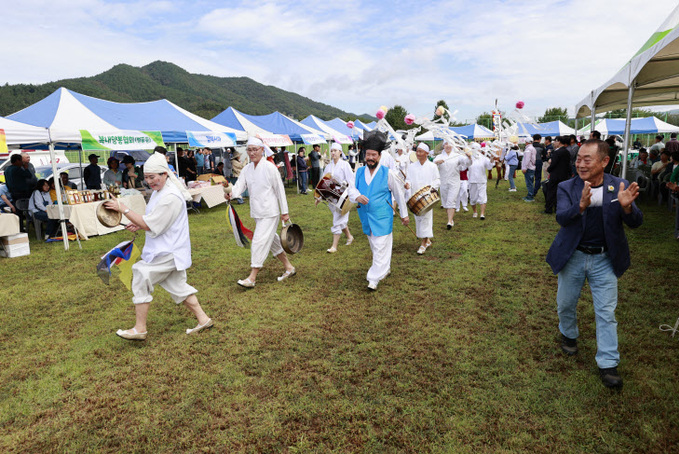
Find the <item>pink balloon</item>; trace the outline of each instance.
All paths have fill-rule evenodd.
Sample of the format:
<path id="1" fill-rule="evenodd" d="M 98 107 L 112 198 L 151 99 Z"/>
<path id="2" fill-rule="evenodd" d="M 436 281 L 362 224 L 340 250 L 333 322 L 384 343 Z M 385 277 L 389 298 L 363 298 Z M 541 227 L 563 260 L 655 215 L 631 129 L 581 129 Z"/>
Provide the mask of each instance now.
<path id="1" fill-rule="evenodd" d="M 384 118 L 385 114 L 386 113 L 382 110 L 378 110 L 376 114 L 376 117 L 381 120 L 382 119 Z"/>
<path id="2" fill-rule="evenodd" d="M 522 109 L 524 106 L 525 105 L 523 101 L 518 101 L 516 104 L 516 108 L 518 109 Z"/>
<path id="3" fill-rule="evenodd" d="M 346 123 L 346 125 L 348 128 L 353 129 L 354 127 L 354 122 L 352 121 L 350 121 Z"/>
<path id="4" fill-rule="evenodd" d="M 411 125 L 413 124 L 415 120 L 415 116 L 413 114 L 409 114 L 404 117 L 404 121 L 407 125 Z"/>

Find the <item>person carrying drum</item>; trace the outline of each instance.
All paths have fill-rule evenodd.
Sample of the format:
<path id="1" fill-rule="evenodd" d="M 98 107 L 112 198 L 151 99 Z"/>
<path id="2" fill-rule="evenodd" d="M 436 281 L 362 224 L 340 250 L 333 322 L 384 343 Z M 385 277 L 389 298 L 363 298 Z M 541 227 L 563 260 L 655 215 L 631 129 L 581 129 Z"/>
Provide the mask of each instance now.
<path id="1" fill-rule="evenodd" d="M 250 163 L 243 168 L 238 179 L 234 185 L 231 193 L 225 195 L 226 200 L 237 199 L 247 190 L 250 196 L 250 214 L 256 224 L 251 246 L 251 274 L 245 279 L 238 280 L 238 284 L 246 288 L 251 288 L 255 286 L 256 278 L 270 251 L 285 267 L 285 271 L 277 280 L 281 281 L 296 274 L 296 269 L 290 262 L 281 244 L 280 236 L 276 233 L 278 225 L 279 216 L 284 223 L 289 221 L 287 201 L 283 184 L 276 165 L 263 158 L 265 151 L 265 144 L 259 139 L 251 136 L 247 142 L 246 149 Z"/>
<path id="2" fill-rule="evenodd" d="M 417 160 L 410 165 L 408 175 L 410 186 L 410 194 L 416 194 L 423 189 L 428 188 L 430 192 L 438 191 L 440 184 L 439 170 L 435 164 L 428 160 L 429 147 L 423 143 L 417 145 L 416 154 Z M 430 209 L 421 215 L 415 215 L 417 237 L 421 239 L 421 244 L 416 253 L 422 255 L 431 244 L 431 239 L 433 236 L 433 211 Z"/>
<path id="3" fill-rule="evenodd" d="M 455 153 L 453 150 L 453 144 L 449 139 L 444 142 L 444 151 L 436 157 L 433 162 L 439 167 L 441 186 L 441 196 L 442 206 L 446 209 L 448 217 L 447 228 L 449 231 L 454 225 L 454 215 L 458 200 L 460 188 L 460 171 L 466 169 L 471 163 L 471 152 L 467 151 L 466 155 Z"/>
<path id="4" fill-rule="evenodd" d="M 401 188 L 402 182 L 398 180 L 395 173 L 380 164 L 381 155 L 387 144 L 387 133 L 374 130 L 364 133 L 363 145 L 366 166 L 360 167 L 356 173 L 355 186 L 349 188 L 349 198 L 352 203 L 358 203 L 358 211 L 363 231 L 368 237 L 373 256 L 372 265 L 367 273 L 368 289 L 376 290 L 378 283 L 390 273 L 390 268 L 393 240 L 393 208 L 390 206 L 393 192 L 398 203 L 402 225 L 408 226 L 409 220 L 405 199 Z"/>
<path id="5" fill-rule="evenodd" d="M 334 180 L 343 185 L 350 186 L 354 184 L 355 177 L 349 163 L 342 159 L 343 150 L 339 143 L 333 143 L 330 150 L 331 156 L 331 161 L 325 168 L 323 172 L 324 177 L 329 174 Z M 336 253 L 342 231 L 346 235 L 347 239 L 346 246 L 351 245 L 354 239 L 348 227 L 349 211 L 343 213 L 342 208 L 328 202 L 328 206 L 333 216 L 333 223 L 331 230 L 333 237 L 332 247 L 327 250 L 328 253 Z M 317 197 L 316 204 L 320 203 L 321 199 Z"/>

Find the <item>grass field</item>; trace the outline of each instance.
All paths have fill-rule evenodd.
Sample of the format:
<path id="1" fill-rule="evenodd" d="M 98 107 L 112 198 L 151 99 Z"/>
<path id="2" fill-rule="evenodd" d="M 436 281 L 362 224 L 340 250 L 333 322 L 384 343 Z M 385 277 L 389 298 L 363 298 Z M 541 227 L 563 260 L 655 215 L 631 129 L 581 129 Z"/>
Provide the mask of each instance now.
<path id="1" fill-rule="evenodd" d="M 594 360 L 596 345 L 591 297 L 586 289 L 580 307 L 580 353 L 568 358 L 559 351 L 555 297 L 556 279 L 543 259 L 558 228 L 553 216 L 540 214 L 542 195 L 535 204 L 523 203 L 524 187 L 510 194 L 504 181 L 496 191 L 491 184 L 486 222 L 459 212 L 454 229 L 446 232 L 443 210 L 435 208 L 435 242 L 423 257 L 415 254 L 419 243 L 405 227 L 395 225 L 392 273 L 373 294 L 366 289 L 365 274 L 372 258 L 355 212 L 349 222 L 357 241 L 329 256 L 331 215 L 325 206 L 313 207 L 313 198 L 288 192 L 291 216 L 305 230 L 305 248 L 291 259 L 299 275 L 279 284 L 275 278 L 283 268 L 270 258 L 252 291 L 239 288 L 235 282 L 248 274 L 249 250 L 237 248 L 225 218 L 224 205 L 189 215 L 194 256 L 188 279 L 216 327 L 191 338 L 183 330 L 196 324 L 185 308 L 175 305 L 160 287 L 150 310 L 147 342 L 134 343 L 117 338 L 114 331 L 134 325 L 131 295 L 115 278 L 107 288 L 94 274 L 101 254 L 132 234 L 124 232 L 94 238 L 65 253 L 61 244 L 40 244 L 32 240 L 30 257 L 0 260 L 3 294 L 0 312 L 0 452 L 438 452 L 677 452 L 679 448 L 679 338 L 657 329 L 661 323 L 673 325 L 679 314 L 677 281 L 679 243 L 673 239 L 673 219 L 666 207 L 642 201 L 645 224 L 629 234 L 633 265 L 621 280 L 618 311 L 623 391 L 614 393 L 601 385 Z M 248 204 L 236 208 L 247 226 L 251 226 Z"/>

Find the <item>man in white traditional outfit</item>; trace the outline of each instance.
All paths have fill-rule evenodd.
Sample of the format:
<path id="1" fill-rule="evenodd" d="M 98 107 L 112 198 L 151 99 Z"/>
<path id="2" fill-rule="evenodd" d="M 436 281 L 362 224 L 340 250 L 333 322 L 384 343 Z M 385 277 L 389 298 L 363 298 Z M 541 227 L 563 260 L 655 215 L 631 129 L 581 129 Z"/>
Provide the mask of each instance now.
<path id="1" fill-rule="evenodd" d="M 118 200 L 105 201 L 106 208 L 121 212 L 131 221 L 125 228 L 133 232 L 140 230 L 146 231 L 146 238 L 140 260 L 132 266 L 132 287 L 136 318 L 135 326 L 128 330 L 118 330 L 116 334 L 124 339 L 135 340 L 145 340 L 147 335 L 146 322 L 154 285 L 158 284 L 166 290 L 177 304 L 183 303 L 197 317 L 198 325 L 194 328 L 186 330 L 186 334 L 196 333 L 213 326 L 213 321 L 205 314 L 196 297 L 197 289 L 187 284 L 186 270 L 191 266 L 191 248 L 186 203 L 191 197 L 167 166 L 166 156 L 155 152 L 144 164 L 144 177 L 146 182 L 153 191 L 144 215 L 133 211 Z"/>
<path id="2" fill-rule="evenodd" d="M 487 171 L 491 170 L 495 165 L 487 155 L 479 151 L 472 157 L 472 161 L 468 171 L 470 204 L 473 210 L 473 217 L 476 218 L 479 214 L 476 207 L 479 206 L 481 220 L 485 220 L 485 212 L 487 200 L 487 182 L 488 180 L 486 175 Z"/>
<path id="3" fill-rule="evenodd" d="M 454 219 L 455 209 L 458 205 L 458 200 L 460 188 L 460 171 L 466 169 L 471 163 L 471 151 L 468 151 L 464 154 L 454 152 L 452 140 L 445 140 L 444 145 L 444 150 L 433 160 L 434 164 L 438 165 L 440 175 L 441 187 L 441 199 L 443 208 L 445 208 L 448 216 L 447 229 L 450 230 L 454 225 Z"/>
<path id="4" fill-rule="evenodd" d="M 346 185 L 348 192 L 348 187 L 353 186 L 355 177 L 350 165 L 348 162 L 342 159 L 343 155 L 342 146 L 338 143 L 333 143 L 330 150 L 331 156 L 331 161 L 325 168 L 323 172 L 323 176 L 330 174 L 338 183 Z M 331 230 L 333 237 L 332 247 L 327 250 L 328 253 L 336 253 L 342 231 L 346 235 L 347 239 L 346 246 L 351 245 L 354 239 L 348 227 L 349 211 L 343 214 L 340 206 L 329 203 L 328 206 L 333 216 L 333 224 Z M 321 200 L 316 198 L 316 206 Z"/>
<path id="5" fill-rule="evenodd" d="M 406 179 L 408 174 L 408 168 L 410 164 L 410 158 L 409 154 L 405 152 L 404 146 L 397 146 L 396 153 L 397 153 L 396 158 L 396 165 L 397 169 L 403 178 Z"/>
<path id="6" fill-rule="evenodd" d="M 380 164 L 381 154 L 387 145 L 387 133 L 375 130 L 364 133 L 363 148 L 365 152 L 365 160 L 366 166 L 360 167 L 356 173 L 355 188 L 350 188 L 349 199 L 354 203 L 358 203 L 358 212 L 362 225 L 363 231 L 368 237 L 373 257 L 372 265 L 367 274 L 368 286 L 369 290 L 376 290 L 378 283 L 390 273 L 390 268 L 393 240 L 393 209 L 390 205 L 393 192 L 398 203 L 402 224 L 408 226 L 409 220 L 404 195 L 401 187 L 402 183 L 398 180 L 395 173 Z"/>
<path id="7" fill-rule="evenodd" d="M 285 267 L 285 271 L 277 280 L 281 281 L 296 274 L 296 270 L 290 262 L 282 247 L 280 237 L 277 233 L 279 218 L 285 223 L 289 221 L 287 202 L 283 184 L 276 165 L 264 158 L 265 149 L 268 149 L 260 139 L 251 136 L 247 143 L 246 149 L 250 162 L 242 170 L 230 194 L 224 194 L 227 200 L 239 198 L 247 189 L 250 197 L 250 214 L 256 223 L 251 246 L 251 271 L 249 276 L 245 279 L 238 280 L 238 284 L 246 288 L 251 288 L 255 286 L 256 278 L 270 251 Z"/>
<path id="8" fill-rule="evenodd" d="M 392 156 L 391 152 L 388 148 L 384 150 L 384 153 L 381 153 L 380 165 L 386 167 L 392 171 L 397 171 L 397 163 L 393 156 Z"/>
<path id="9" fill-rule="evenodd" d="M 426 186 L 431 186 L 433 190 L 438 191 L 440 184 L 439 169 L 428 158 L 429 148 L 427 144 L 421 143 L 417 146 L 416 153 L 417 161 L 411 164 L 409 168 L 408 182 L 411 186 L 407 198 L 415 194 L 421 189 Z M 421 239 L 421 244 L 417 252 L 421 256 L 431 244 L 431 238 L 433 238 L 433 211 L 429 210 L 423 215 L 419 216 L 415 215 L 416 227 L 416 236 Z"/>

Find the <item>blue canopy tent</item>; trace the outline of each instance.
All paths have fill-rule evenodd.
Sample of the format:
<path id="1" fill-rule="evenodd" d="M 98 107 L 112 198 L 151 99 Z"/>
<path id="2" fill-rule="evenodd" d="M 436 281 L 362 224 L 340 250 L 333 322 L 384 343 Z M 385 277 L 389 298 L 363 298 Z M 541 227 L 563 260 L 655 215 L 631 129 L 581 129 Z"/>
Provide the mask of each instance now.
<path id="1" fill-rule="evenodd" d="M 332 137 L 332 139 L 339 143 L 346 144 L 353 142 L 352 141 L 351 133 L 354 132 L 345 125 L 342 128 L 338 129 L 332 127 L 325 121 L 313 115 L 310 115 L 304 119 L 299 123 L 324 132 Z"/>
<path id="2" fill-rule="evenodd" d="M 353 121 L 356 128 L 357 127 L 365 131 L 372 131 L 376 126 L 376 122 L 371 122 L 373 123 L 366 124 L 361 121 L 357 119 Z"/>
<path id="3" fill-rule="evenodd" d="M 301 135 L 314 134 L 321 135 L 326 141 L 330 138 L 328 134 L 298 122 L 278 112 L 274 112 L 270 114 L 258 116 L 239 113 L 246 119 L 263 129 L 270 131 L 275 134 L 287 135 L 295 142 L 302 142 L 304 138 Z"/>
<path id="4" fill-rule="evenodd" d="M 258 134 L 270 134 L 273 132 L 262 128 L 244 117 L 246 116 L 232 107 L 229 107 L 213 118 L 211 121 L 239 131 L 243 131 L 252 136 L 256 136 Z"/>
<path id="5" fill-rule="evenodd" d="M 476 123 L 474 123 L 469 125 L 457 127 L 451 127 L 451 129 L 458 134 L 464 136 L 469 140 L 481 139 L 488 138 L 492 138 L 496 136 L 492 131 L 485 127 Z"/>
<path id="6" fill-rule="evenodd" d="M 525 123 L 518 123 L 520 136 L 532 136 L 539 133 L 542 137 L 549 136 L 555 137 L 555 136 L 575 134 L 575 130 L 571 128 L 559 120 L 555 121 L 535 124 Z"/>
<path id="7" fill-rule="evenodd" d="M 52 123 L 64 109 L 68 109 L 70 116 L 96 118 L 100 121 L 94 125 L 71 121 L 77 129 L 110 130 L 116 129 L 150 131 L 161 131 L 165 143 L 188 143 L 186 131 L 215 131 L 229 133 L 236 133 L 239 140 L 246 140 L 246 134 L 236 131 L 193 114 L 166 100 L 161 100 L 143 103 L 119 103 L 86 96 L 66 89 L 62 87 L 44 99 L 10 116 L 14 120 L 58 130 L 60 126 Z"/>
<path id="8" fill-rule="evenodd" d="M 662 121 L 655 117 L 645 117 L 643 118 L 635 118 L 631 119 L 630 130 L 630 134 L 653 134 L 679 132 L 679 127 L 670 124 Z M 601 119 L 596 122 L 595 130 L 599 131 L 603 135 L 624 135 L 626 119 Z M 590 125 L 588 125 L 579 130 L 579 134 L 587 134 L 590 130 Z"/>
<path id="9" fill-rule="evenodd" d="M 333 119 L 326 122 L 328 125 L 337 130 L 344 133 L 349 136 L 355 141 L 361 139 L 363 134 L 363 129 L 358 127 L 350 128 L 346 125 L 348 123 L 343 120 L 337 117 Z"/>

